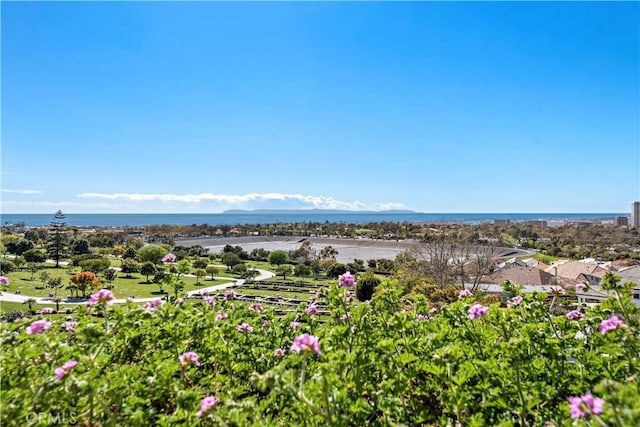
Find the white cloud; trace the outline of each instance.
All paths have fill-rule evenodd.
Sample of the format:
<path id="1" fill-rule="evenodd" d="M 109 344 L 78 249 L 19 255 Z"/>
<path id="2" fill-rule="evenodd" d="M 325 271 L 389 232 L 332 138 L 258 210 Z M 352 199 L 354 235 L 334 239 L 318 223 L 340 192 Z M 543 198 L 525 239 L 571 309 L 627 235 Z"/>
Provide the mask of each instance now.
<path id="1" fill-rule="evenodd" d="M 54 211 L 61 208 L 68 209 L 76 209 L 77 211 L 88 212 L 95 212 L 98 210 L 103 210 L 112 211 L 116 209 L 133 209 L 132 205 L 122 204 L 101 203 L 73 202 L 36 201 L 10 200 L 2 200 L 2 212 L 7 213 L 15 212 L 16 213 L 41 212 L 45 209 Z"/>
<path id="2" fill-rule="evenodd" d="M 24 194 L 27 195 L 36 194 L 40 194 L 44 192 L 40 190 L 27 189 L 25 190 L 2 189 L 0 191 L 4 193 Z"/>
<path id="3" fill-rule="evenodd" d="M 196 204 L 204 204 L 211 209 L 227 209 L 232 208 L 255 209 L 263 208 L 290 209 L 310 209 L 314 208 L 321 209 L 366 210 L 401 209 L 405 207 L 402 203 L 393 202 L 369 205 L 359 201 L 350 202 L 338 200 L 332 197 L 277 193 L 251 193 L 239 195 L 216 194 L 210 193 L 188 194 L 128 193 L 83 193 L 76 196 L 80 198 L 92 199 L 125 200 L 133 202 L 172 202 Z"/>

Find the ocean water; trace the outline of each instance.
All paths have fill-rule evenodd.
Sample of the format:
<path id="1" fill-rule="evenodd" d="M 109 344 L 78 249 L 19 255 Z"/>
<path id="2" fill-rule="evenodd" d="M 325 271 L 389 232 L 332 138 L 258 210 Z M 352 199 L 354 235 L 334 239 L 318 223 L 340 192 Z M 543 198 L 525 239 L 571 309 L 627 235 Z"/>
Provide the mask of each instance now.
<path id="1" fill-rule="evenodd" d="M 307 213 L 232 213 L 210 214 L 66 214 L 67 225 L 71 226 L 92 227 L 90 226 L 109 227 L 140 226 L 166 224 L 177 225 L 205 224 L 214 225 L 264 224 L 277 223 L 313 222 L 353 223 L 362 224 L 372 222 L 400 222 L 421 223 L 444 222 L 477 223 L 492 221 L 496 219 L 509 219 L 513 221 L 534 220 L 608 220 L 628 214 L 616 213 L 356 213 L 326 213 L 311 212 Z M 23 223 L 28 226 L 39 226 L 48 225 L 53 218 L 53 214 L 0 214 L 1 224 L 10 224 Z"/>

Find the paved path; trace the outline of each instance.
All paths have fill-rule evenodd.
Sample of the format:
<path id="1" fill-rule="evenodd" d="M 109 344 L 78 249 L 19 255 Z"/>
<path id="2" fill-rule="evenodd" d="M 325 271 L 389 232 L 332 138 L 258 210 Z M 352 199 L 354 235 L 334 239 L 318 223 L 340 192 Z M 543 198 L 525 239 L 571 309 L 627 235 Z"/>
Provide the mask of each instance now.
<path id="1" fill-rule="evenodd" d="M 18 295 L 10 293 L 2 292 L 0 295 L 0 301 L 24 303 L 29 299 L 35 300 L 35 304 L 50 304 L 55 303 L 53 298 L 49 297 L 37 297 L 19 294 Z M 189 296 L 197 295 L 203 292 L 213 292 L 225 289 L 236 285 L 240 285 L 244 283 L 245 279 L 229 279 L 229 282 L 191 291 L 187 292 L 188 297 Z M 85 304 L 88 299 L 76 298 L 65 298 L 60 301 L 60 304 Z M 271 278 L 275 276 L 275 274 L 266 270 L 256 269 L 261 274 L 253 280 L 263 280 Z M 134 299 L 134 302 L 146 302 L 160 299 L 160 297 L 152 297 L 150 298 L 138 298 Z M 114 299 L 113 303 L 126 303 L 128 299 Z"/>

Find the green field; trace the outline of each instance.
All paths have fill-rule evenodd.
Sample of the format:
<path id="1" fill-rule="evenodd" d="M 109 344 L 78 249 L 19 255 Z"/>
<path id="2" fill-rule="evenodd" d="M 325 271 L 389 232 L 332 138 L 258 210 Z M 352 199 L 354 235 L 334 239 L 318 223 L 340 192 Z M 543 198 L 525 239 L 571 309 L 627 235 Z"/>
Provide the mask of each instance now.
<path id="1" fill-rule="evenodd" d="M 118 277 L 113 282 L 113 291 L 117 298 L 125 298 L 129 296 L 133 296 L 139 298 L 162 296 L 158 292 L 160 288 L 155 283 L 146 283 L 146 277 L 139 274 L 132 274 L 130 278 L 123 273 L 118 273 Z M 7 276 L 10 281 L 9 287 L 5 289 L 5 292 L 14 293 L 18 290 L 24 295 L 40 297 L 45 297 L 55 292 L 53 289 L 45 289 L 42 283 L 38 278 L 40 272 L 36 273 L 33 280 L 31 280 L 31 273 L 26 271 L 8 273 Z M 210 276 L 205 278 L 200 278 L 199 284 L 196 286 L 196 277 L 181 276 L 185 286 L 184 292 L 191 291 L 228 282 L 228 279 L 222 279 L 210 280 Z M 65 298 L 71 296 L 70 291 L 64 288 L 69 283 L 69 279 L 72 275 L 66 268 L 56 268 L 49 265 L 39 271 L 46 271 L 53 277 L 62 277 L 63 281 L 63 287 L 57 290 L 58 296 Z M 172 289 L 164 285 L 163 289 L 172 294 Z M 87 296 L 92 292 L 87 291 Z M 105 287 L 107 283 L 103 281 Z M 221 270 L 220 277 L 223 274 Z"/>

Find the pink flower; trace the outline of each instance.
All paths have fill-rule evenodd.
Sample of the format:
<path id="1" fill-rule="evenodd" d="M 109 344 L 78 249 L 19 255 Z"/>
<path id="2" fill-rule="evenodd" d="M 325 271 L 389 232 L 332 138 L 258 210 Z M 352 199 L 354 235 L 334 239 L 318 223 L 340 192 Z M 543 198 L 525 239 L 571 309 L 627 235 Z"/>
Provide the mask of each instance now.
<path id="1" fill-rule="evenodd" d="M 321 355 L 321 351 L 319 347 L 319 342 L 318 337 L 314 336 L 305 333 L 293 339 L 295 340 L 291 347 L 291 351 L 299 354 L 302 351 L 307 351 L 314 352 Z"/>
<path id="2" fill-rule="evenodd" d="M 548 293 L 558 295 L 566 295 L 566 292 L 564 288 L 557 286 L 551 286 L 548 291 Z"/>
<path id="3" fill-rule="evenodd" d="M 87 301 L 87 306 L 94 306 L 99 304 L 103 304 L 110 305 L 115 298 L 114 294 L 109 290 L 105 289 L 101 289 L 96 293 L 91 295 L 88 302 Z"/>
<path id="4" fill-rule="evenodd" d="M 343 321 L 343 322 L 352 317 L 352 314 L 349 312 L 347 312 L 347 313 L 340 316 L 340 320 Z"/>
<path id="5" fill-rule="evenodd" d="M 267 319 L 264 319 L 262 323 L 262 327 L 264 328 L 268 326 L 270 323 L 271 322 Z"/>
<path id="6" fill-rule="evenodd" d="M 598 329 L 601 334 L 605 334 L 610 331 L 619 328 L 624 328 L 627 326 L 618 317 L 614 315 L 608 319 L 602 321 L 599 326 Z"/>
<path id="7" fill-rule="evenodd" d="M 477 319 L 481 317 L 486 315 L 488 312 L 489 308 L 484 306 L 480 304 L 475 304 L 469 308 L 469 318 L 472 320 Z"/>
<path id="8" fill-rule="evenodd" d="M 232 289 L 227 289 L 226 291 L 225 289 L 223 296 L 224 294 L 225 299 L 230 300 L 228 299 L 232 299 L 236 297 L 236 292 Z"/>
<path id="9" fill-rule="evenodd" d="M 8 277 L 4 276 L 0 276 L 0 285 L 7 286 L 8 286 L 10 282 Z"/>
<path id="10" fill-rule="evenodd" d="M 473 294 L 470 290 L 466 289 L 464 289 L 460 291 L 458 297 L 460 299 L 473 296 Z"/>
<path id="11" fill-rule="evenodd" d="M 416 317 L 419 320 L 424 321 L 429 320 L 429 317 L 425 315 L 421 314 L 417 314 Z"/>
<path id="12" fill-rule="evenodd" d="M 54 312 L 53 308 L 49 307 L 45 307 L 40 310 L 39 314 L 53 314 Z"/>
<path id="13" fill-rule="evenodd" d="M 221 401 L 219 398 L 212 396 L 207 396 L 201 400 L 200 407 L 200 411 L 197 412 L 196 415 L 197 418 L 200 418 L 210 411 L 214 406 L 218 405 Z"/>
<path id="14" fill-rule="evenodd" d="M 507 307 L 510 308 L 517 306 L 523 301 L 523 297 L 518 295 L 510 299 L 507 303 Z"/>
<path id="15" fill-rule="evenodd" d="M 163 264 L 165 264 L 170 263 L 175 261 L 177 257 L 173 253 L 169 252 L 161 260 Z"/>
<path id="16" fill-rule="evenodd" d="M 236 326 L 236 330 L 239 332 L 249 332 L 249 333 L 253 332 L 253 327 L 247 323 L 243 323 Z"/>
<path id="17" fill-rule="evenodd" d="M 55 380 L 59 381 L 60 380 L 70 373 L 73 368 L 78 364 L 78 362 L 74 360 L 70 360 L 70 361 L 65 362 L 61 367 L 55 368 Z"/>
<path id="18" fill-rule="evenodd" d="M 317 305 L 313 304 L 312 304 L 308 306 L 305 311 L 306 311 L 307 315 L 314 315 L 318 313 Z"/>
<path id="19" fill-rule="evenodd" d="M 575 286 L 576 290 L 581 290 L 585 288 L 586 286 L 586 284 L 584 283 L 577 283 Z"/>
<path id="20" fill-rule="evenodd" d="M 218 312 L 215 317 L 215 321 L 219 322 L 220 321 L 224 319 L 228 318 L 228 314 L 225 312 Z"/>
<path id="21" fill-rule="evenodd" d="M 281 348 L 276 348 L 278 349 L 274 350 L 273 355 L 275 357 L 281 357 L 285 356 L 285 351 Z"/>
<path id="22" fill-rule="evenodd" d="M 145 308 L 150 310 L 154 310 L 163 305 L 164 303 L 164 301 L 159 299 L 157 300 L 150 301 L 145 304 Z"/>
<path id="23" fill-rule="evenodd" d="M 26 333 L 30 335 L 37 334 L 39 334 L 48 329 L 51 328 L 52 325 L 53 324 L 45 319 L 41 319 L 41 320 L 34 321 L 31 325 L 26 328 Z"/>
<path id="24" fill-rule="evenodd" d="M 566 314 L 567 319 L 572 320 L 580 320 L 584 319 L 584 314 L 578 310 L 572 310 Z"/>
<path id="25" fill-rule="evenodd" d="M 355 279 L 351 274 L 350 272 L 347 272 L 339 276 L 339 285 L 343 287 L 353 287 L 355 284 Z"/>
<path id="26" fill-rule="evenodd" d="M 190 364 L 192 364 L 196 366 L 197 367 L 201 366 L 199 359 L 199 356 L 194 352 L 186 352 L 179 356 L 179 360 L 181 364 L 182 368 Z"/>
<path id="27" fill-rule="evenodd" d="M 250 305 L 249 310 L 259 313 L 263 311 L 263 308 L 261 304 L 259 303 L 255 303 Z"/>
<path id="28" fill-rule="evenodd" d="M 603 410 L 604 400 L 593 396 L 590 391 L 584 395 L 579 397 L 569 397 L 568 399 L 570 406 L 570 416 L 575 419 L 584 417 L 590 414 L 596 415 L 601 414 Z"/>
<path id="29" fill-rule="evenodd" d="M 214 297 L 210 296 L 205 296 L 203 299 L 206 303 L 213 307 L 214 306 L 217 304 Z"/>
<path id="30" fill-rule="evenodd" d="M 76 329 L 78 322 L 74 321 L 68 321 L 66 322 L 65 323 L 65 330 L 68 332 Z"/>
<path id="31" fill-rule="evenodd" d="M 300 329 L 301 325 L 300 322 L 294 321 L 290 323 L 290 327 L 292 330 L 296 330 Z"/>

